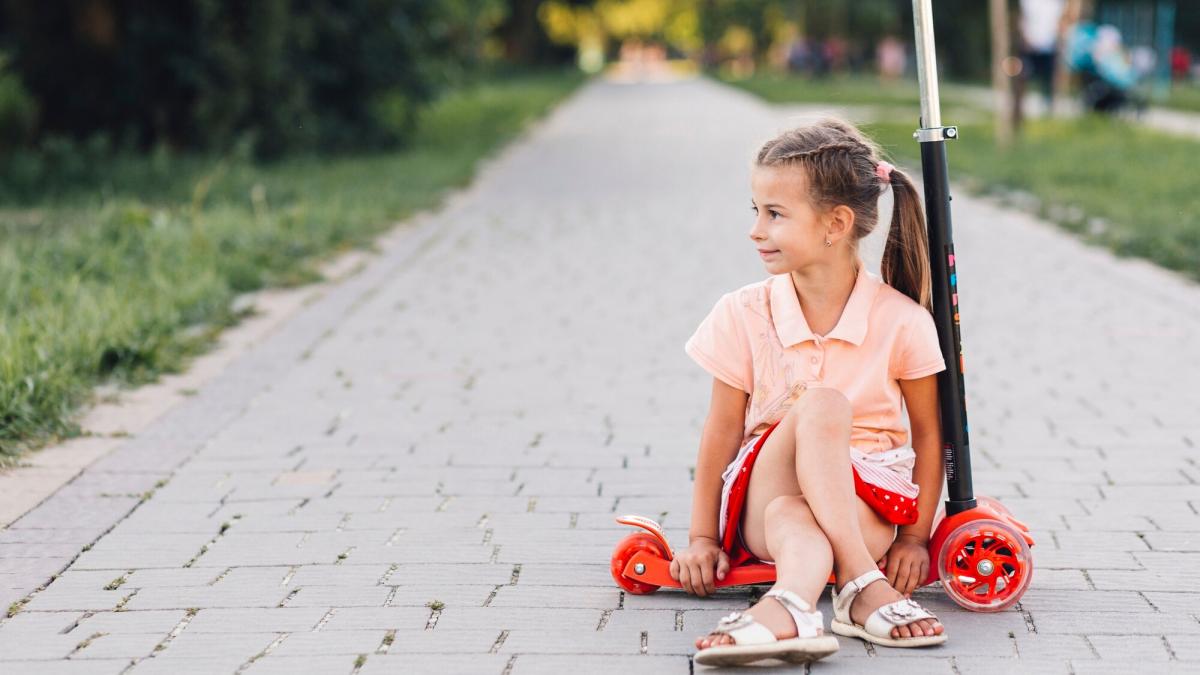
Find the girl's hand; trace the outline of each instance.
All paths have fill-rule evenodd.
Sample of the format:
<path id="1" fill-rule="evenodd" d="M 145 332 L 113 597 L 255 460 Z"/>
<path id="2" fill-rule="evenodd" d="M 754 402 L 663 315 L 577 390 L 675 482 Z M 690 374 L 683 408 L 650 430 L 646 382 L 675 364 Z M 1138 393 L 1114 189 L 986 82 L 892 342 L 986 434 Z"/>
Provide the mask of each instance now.
<path id="1" fill-rule="evenodd" d="M 900 534 L 893 543 L 886 554 L 886 571 L 888 582 L 900 593 L 906 596 L 919 587 L 927 576 L 930 568 L 930 559 L 926 543 L 912 535 Z"/>
<path id="2" fill-rule="evenodd" d="M 698 537 L 685 549 L 676 553 L 670 565 L 670 574 L 673 579 L 680 582 L 681 586 L 686 592 L 703 597 L 716 591 L 715 580 L 722 579 L 729 573 L 730 563 L 728 556 L 719 546 L 715 540 L 705 537 Z"/>

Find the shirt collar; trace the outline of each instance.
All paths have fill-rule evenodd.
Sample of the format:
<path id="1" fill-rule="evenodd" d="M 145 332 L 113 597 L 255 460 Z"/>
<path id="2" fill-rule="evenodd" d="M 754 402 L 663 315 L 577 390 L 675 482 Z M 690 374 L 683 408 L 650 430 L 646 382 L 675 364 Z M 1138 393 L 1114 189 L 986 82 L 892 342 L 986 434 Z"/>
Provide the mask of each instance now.
<path id="1" fill-rule="evenodd" d="M 868 316 L 881 282 L 874 273 L 870 272 L 860 256 L 858 262 L 859 269 L 852 292 L 835 327 L 823 339 L 840 339 L 858 346 L 864 341 L 868 326 Z M 812 332 L 803 314 L 790 272 L 773 276 L 770 293 L 771 313 L 776 332 L 783 346 L 788 347 L 809 340 L 816 340 L 817 336 Z"/>

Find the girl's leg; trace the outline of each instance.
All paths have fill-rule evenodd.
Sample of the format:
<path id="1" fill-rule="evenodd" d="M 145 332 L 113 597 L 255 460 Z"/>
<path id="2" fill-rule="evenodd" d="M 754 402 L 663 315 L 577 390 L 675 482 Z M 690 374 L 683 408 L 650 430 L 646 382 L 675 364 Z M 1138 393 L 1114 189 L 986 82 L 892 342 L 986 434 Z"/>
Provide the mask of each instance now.
<path id="1" fill-rule="evenodd" d="M 871 565 L 886 552 L 894 537 L 894 528 L 881 518 L 853 493 L 848 455 L 850 420 L 848 401 L 835 389 L 812 389 L 801 396 L 764 443 L 751 474 L 741 528 L 747 548 L 760 559 L 776 561 L 777 585 L 793 590 L 814 604 L 829 575 L 836 553 L 833 541 L 826 537 L 807 496 L 803 502 L 776 499 L 801 495 L 799 466 L 823 477 L 825 483 L 838 482 L 847 486 L 852 503 L 849 520 L 857 533 L 857 546 L 865 549 Z M 774 599 L 765 598 L 749 610 L 758 620 L 775 630 L 778 637 L 789 637 L 795 634 L 790 617 Z M 895 597 L 886 597 L 876 602 L 864 592 L 854 603 L 854 618 L 859 619 L 860 607 L 870 601 L 869 609 L 898 598 L 899 594 L 887 587 Z M 826 455 L 838 455 L 844 460 L 844 473 L 839 477 L 825 475 L 830 467 L 821 458 Z M 696 642 L 698 647 L 731 642 L 727 635 L 710 635 Z M 818 536 L 814 530 L 819 530 L 828 550 L 818 544 L 819 560 L 813 556 L 811 547 Z M 798 459 L 800 445 L 809 450 L 825 448 L 825 452 L 806 452 L 804 459 Z M 932 621 L 918 622 L 924 632 L 935 630 Z M 837 537 L 839 545 L 845 547 L 847 537 Z M 786 522 L 781 528 L 772 525 L 777 519 Z M 798 519 L 801 524 L 789 526 L 786 521 Z M 832 513 L 835 521 L 839 515 L 835 508 Z"/>
<path id="2" fill-rule="evenodd" d="M 782 495 L 773 499 L 765 510 L 767 544 L 771 556 L 755 554 L 761 559 L 775 561 L 777 569 L 777 579 L 773 588 L 783 588 L 793 591 L 815 606 L 832 570 L 833 552 L 828 540 L 815 519 L 803 496 L 795 495 Z M 775 598 L 763 597 L 759 602 L 747 610 L 754 618 L 772 630 L 779 639 L 795 637 L 797 633 L 794 621 L 785 608 Z M 727 634 L 710 634 L 697 639 L 697 649 L 734 642 Z"/>
<path id="3" fill-rule="evenodd" d="M 885 536 L 890 546 L 893 530 L 891 524 L 876 515 L 874 519 L 860 517 L 861 501 L 854 492 L 852 473 L 848 451 L 852 413 L 849 402 L 839 391 L 824 388 L 809 391 L 807 397 L 819 392 L 823 404 L 805 406 L 797 414 L 795 459 L 797 480 L 818 524 L 828 537 L 833 554 L 838 587 L 873 568 L 882 552 L 868 550 L 868 541 L 876 542 Z M 886 603 L 901 599 L 901 595 L 886 582 L 869 584 L 851 606 L 851 618 L 862 624 L 873 610 Z M 892 629 L 892 636 L 931 635 L 942 632 L 941 624 L 934 620 L 925 619 Z"/>

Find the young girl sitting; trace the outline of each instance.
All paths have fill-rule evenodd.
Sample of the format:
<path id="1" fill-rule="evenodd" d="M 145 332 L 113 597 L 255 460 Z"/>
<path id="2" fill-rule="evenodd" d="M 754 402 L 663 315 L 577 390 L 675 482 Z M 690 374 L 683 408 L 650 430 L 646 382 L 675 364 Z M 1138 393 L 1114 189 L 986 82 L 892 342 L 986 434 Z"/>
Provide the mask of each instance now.
<path id="1" fill-rule="evenodd" d="M 757 214 L 749 235 L 771 276 L 723 295 L 684 346 L 686 353 L 713 375 L 712 398 L 699 449 L 688 548 L 676 554 L 669 570 L 689 594 L 708 595 L 733 566 L 749 561 L 772 563 L 778 568 L 776 585 L 751 609 L 726 616 L 710 634 L 697 640 L 696 664 L 733 665 L 771 657 L 802 663 L 829 655 L 839 648 L 814 605 L 833 571 L 834 575 L 832 631 L 883 645 L 905 647 L 938 644 L 946 640 L 941 623 L 907 596 L 924 581 L 931 565 L 926 547 L 943 480 L 936 374 L 946 368 L 930 308 L 931 282 L 923 211 L 913 182 L 880 157 L 879 147 L 851 125 L 831 118 L 781 134 L 760 148 L 752 173 L 752 210 Z M 893 187 L 894 209 L 879 276 L 868 271 L 858 251 L 858 242 L 875 228 L 881 191 Z M 911 445 L 901 415 L 906 404 L 912 429 Z"/>

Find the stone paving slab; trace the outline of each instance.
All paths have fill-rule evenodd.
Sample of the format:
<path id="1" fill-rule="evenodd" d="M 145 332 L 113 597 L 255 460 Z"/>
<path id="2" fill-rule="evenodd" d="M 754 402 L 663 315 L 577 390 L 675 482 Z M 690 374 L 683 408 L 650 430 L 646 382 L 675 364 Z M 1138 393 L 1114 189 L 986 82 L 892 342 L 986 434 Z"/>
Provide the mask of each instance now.
<path id="1" fill-rule="evenodd" d="M 758 143 L 788 125 L 831 108 L 770 108 L 743 93 L 701 79 L 656 85 L 589 84 L 492 161 L 472 186 L 401 236 L 389 236 L 375 261 L 304 308 L 186 401 L 100 459 L 59 492 L 0 532 L 0 599 L 16 613 L 0 620 L 0 672 L 127 673 L 297 672 L 580 673 L 693 672 L 693 641 L 727 612 L 752 605 L 766 586 L 725 589 L 705 599 L 665 590 L 639 597 L 619 590 L 609 574 L 611 548 L 631 530 L 612 519 L 637 512 L 659 520 L 675 547 L 686 544 L 695 458 L 710 379 L 682 353 L 683 342 L 720 294 L 764 275 L 747 244 L 748 163 Z M 1032 586 L 1018 606 L 995 614 L 968 613 L 934 587 L 918 593 L 947 625 L 950 641 L 927 651 L 876 649 L 846 638 L 839 653 L 812 668 L 822 672 L 1087 673 L 1200 671 L 1200 571 L 1200 418 L 1190 384 L 1200 380 L 1200 287 L 1168 272 L 1082 245 L 1052 226 L 957 191 L 953 202 L 972 448 L 978 492 L 995 496 L 1031 526 L 1037 542 Z M 883 227 L 864 243 L 864 257 L 878 264 Z"/>

